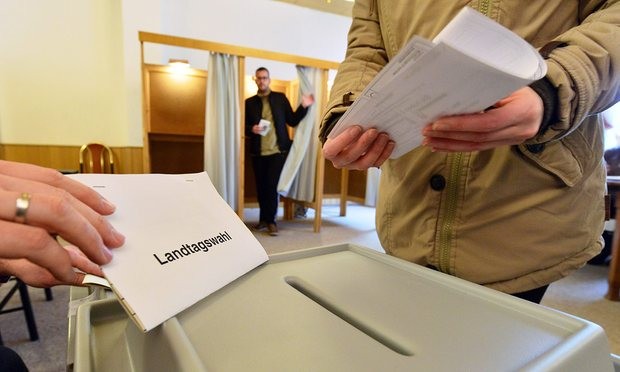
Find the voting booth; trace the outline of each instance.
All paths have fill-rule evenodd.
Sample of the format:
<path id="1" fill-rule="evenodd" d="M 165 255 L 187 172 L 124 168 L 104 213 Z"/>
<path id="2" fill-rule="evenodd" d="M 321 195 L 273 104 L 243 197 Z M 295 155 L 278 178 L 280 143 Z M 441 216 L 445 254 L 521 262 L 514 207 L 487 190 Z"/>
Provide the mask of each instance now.
<path id="1" fill-rule="evenodd" d="M 108 296 L 82 301 L 70 318 L 69 341 L 69 361 L 75 371 L 412 371 L 609 371 L 620 370 L 617 363 L 612 360 L 604 331 L 596 324 L 461 280 L 363 247 L 346 244 L 271 255 L 270 260 L 147 333 L 138 330 L 115 298 Z M 188 273 L 187 280 L 200 280 L 200 273 Z"/>

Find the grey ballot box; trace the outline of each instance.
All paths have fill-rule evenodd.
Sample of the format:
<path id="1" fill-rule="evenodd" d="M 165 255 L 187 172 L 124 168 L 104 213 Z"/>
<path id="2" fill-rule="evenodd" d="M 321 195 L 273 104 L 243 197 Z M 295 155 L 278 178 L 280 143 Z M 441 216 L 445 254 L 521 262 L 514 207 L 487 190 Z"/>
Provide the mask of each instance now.
<path id="1" fill-rule="evenodd" d="M 128 317 L 116 299 L 110 298 L 84 303 L 77 308 L 73 371 L 427 371 L 615 371 L 604 331 L 596 324 L 358 246 L 344 244 L 292 252 L 270 256 L 270 260 L 147 333 L 142 333 Z M 201 280 L 200 273 L 188 273 L 187 280 Z"/>

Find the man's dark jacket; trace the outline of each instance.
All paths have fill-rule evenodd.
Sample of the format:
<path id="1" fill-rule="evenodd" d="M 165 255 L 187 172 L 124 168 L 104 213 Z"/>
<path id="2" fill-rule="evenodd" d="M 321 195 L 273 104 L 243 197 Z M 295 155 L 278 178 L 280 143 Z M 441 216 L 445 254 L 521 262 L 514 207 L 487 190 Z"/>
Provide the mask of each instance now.
<path id="1" fill-rule="evenodd" d="M 274 121 L 272 124 L 277 137 L 277 143 L 281 152 L 288 152 L 292 144 L 287 131 L 286 124 L 293 127 L 297 126 L 307 113 L 307 109 L 300 105 L 294 113 L 289 101 L 283 93 L 272 91 L 268 96 Z M 256 95 L 245 100 L 245 131 L 250 143 L 250 155 L 260 155 L 261 149 L 261 136 L 252 132 L 252 127 L 260 122 L 262 115 L 262 101 L 260 96 Z"/>

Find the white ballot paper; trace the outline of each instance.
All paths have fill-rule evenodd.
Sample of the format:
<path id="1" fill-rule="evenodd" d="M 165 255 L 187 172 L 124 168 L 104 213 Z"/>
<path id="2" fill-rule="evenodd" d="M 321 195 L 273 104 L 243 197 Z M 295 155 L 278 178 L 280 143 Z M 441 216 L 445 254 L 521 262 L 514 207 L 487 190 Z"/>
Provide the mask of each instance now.
<path id="1" fill-rule="evenodd" d="M 397 158 L 422 144 L 423 137 L 420 132 L 425 125 L 443 116 L 480 112 L 522 87 L 545 76 L 547 67 L 537 50 L 516 34 L 473 9 L 465 6 L 432 42 L 416 36 L 380 71 L 335 125 L 328 137 L 333 138 L 352 125 L 359 125 L 365 129 L 376 128 L 389 134 L 397 144 L 390 158 Z"/>
<path id="2" fill-rule="evenodd" d="M 258 124 L 260 130 L 259 134 L 262 136 L 265 136 L 269 131 L 271 127 L 271 122 L 267 120 L 263 119 L 262 118 Z"/>
<path id="3" fill-rule="evenodd" d="M 122 304 L 140 329 L 148 331 L 268 260 L 265 250 L 240 219 L 218 194 L 205 172 L 193 174 L 167 175 L 155 174 L 116 175 L 112 174 L 76 174 L 71 177 L 93 188 L 117 206 L 116 212 L 108 217 L 113 226 L 127 237 L 123 247 L 113 249 L 114 259 L 102 267 L 105 277 Z"/>

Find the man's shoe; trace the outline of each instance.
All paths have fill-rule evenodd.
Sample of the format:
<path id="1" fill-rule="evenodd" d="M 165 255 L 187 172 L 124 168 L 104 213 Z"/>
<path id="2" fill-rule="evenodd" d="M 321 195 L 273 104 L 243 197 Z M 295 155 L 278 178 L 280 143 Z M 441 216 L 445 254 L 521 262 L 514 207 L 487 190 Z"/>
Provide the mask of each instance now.
<path id="1" fill-rule="evenodd" d="M 278 234 L 278 229 L 276 225 L 277 224 L 271 223 L 267 225 L 268 231 L 268 232 L 270 236 L 277 236 Z"/>
<path id="2" fill-rule="evenodd" d="M 268 224 L 266 222 L 260 221 L 259 223 L 253 226 L 253 229 L 257 231 L 260 231 L 265 229 L 268 228 Z"/>
<path id="3" fill-rule="evenodd" d="M 294 214 L 294 218 L 301 219 L 305 219 L 307 216 L 307 208 L 305 205 L 299 204 L 295 204 Z"/>

